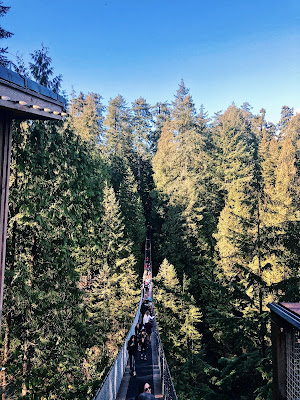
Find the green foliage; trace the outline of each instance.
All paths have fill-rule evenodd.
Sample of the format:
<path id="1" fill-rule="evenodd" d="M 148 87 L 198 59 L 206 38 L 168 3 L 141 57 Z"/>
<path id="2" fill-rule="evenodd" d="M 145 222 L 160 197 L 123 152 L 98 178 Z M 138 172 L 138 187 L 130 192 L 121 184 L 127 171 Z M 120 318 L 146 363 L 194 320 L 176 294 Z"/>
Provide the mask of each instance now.
<path id="1" fill-rule="evenodd" d="M 155 277 L 154 298 L 159 329 L 179 399 L 231 399 L 258 400 L 271 398 L 270 332 L 266 304 L 272 300 L 299 301 L 300 117 L 284 106 L 279 127 L 266 123 L 264 109 L 254 116 L 248 103 L 239 108 L 233 104 L 224 113 L 218 112 L 211 123 L 202 105 L 197 113 L 192 97 L 182 81 L 172 104 L 158 103 L 152 108 L 142 96 L 129 107 L 122 96 L 111 99 L 106 110 L 98 93 L 72 95 L 69 120 L 61 124 L 33 122 L 15 124 L 10 189 L 10 213 L 7 247 L 7 263 L 2 361 L 5 366 L 5 392 L 7 398 L 74 399 L 91 397 L 101 382 L 122 343 L 134 316 L 139 294 L 137 272 L 141 269 L 146 220 L 153 226 L 154 237 L 152 243 Z M 60 78 L 51 80 L 53 72 L 47 47 L 34 52 L 30 70 L 38 81 L 55 90 L 59 87 Z M 27 73 L 21 59 L 17 68 Z"/>
<path id="2" fill-rule="evenodd" d="M 165 124 L 170 118 L 170 113 L 169 104 L 166 102 L 163 103 L 159 102 L 151 108 L 153 108 L 152 114 L 154 119 L 153 126 L 153 127 L 151 131 L 151 151 L 154 155 L 156 153 L 157 149 L 158 142 L 160 138 L 163 127 Z"/>
<path id="3" fill-rule="evenodd" d="M 281 118 L 278 124 L 278 128 L 279 132 L 278 137 L 279 141 L 283 139 L 285 135 L 285 131 L 289 122 L 292 119 L 294 111 L 293 108 L 291 108 L 285 105 L 285 106 L 282 107 L 281 112 Z"/>
<path id="4" fill-rule="evenodd" d="M 147 162 L 147 152 L 150 115 L 149 108 L 144 99 L 141 98 L 135 102 L 132 120 L 132 114 L 122 96 L 118 96 L 111 100 L 107 109 L 107 113 L 104 123 L 105 130 L 102 151 L 108 165 L 108 170 L 110 178 L 110 182 L 118 199 L 124 219 L 125 229 L 125 234 L 133 245 L 133 252 L 137 261 L 142 262 L 142 255 L 141 250 L 145 235 L 145 201 L 142 205 L 141 192 L 147 198 L 147 192 L 146 188 L 148 179 L 147 175 L 144 170 L 145 163 Z M 133 171 L 137 171 L 135 175 Z"/>
<path id="5" fill-rule="evenodd" d="M 32 123 L 29 128 L 25 124 L 17 125 L 13 135 L 15 143 L 12 166 L 10 217 L 8 236 L 8 246 L 5 302 L 7 306 L 5 317 L 9 345 L 6 351 L 7 383 L 6 392 L 10 395 L 36 396 L 40 398 L 84 398 L 95 390 L 122 342 L 132 321 L 138 297 L 136 276 L 134 272 L 135 263 L 130 244 L 124 234 L 124 227 L 119 205 L 111 188 L 104 185 L 105 168 L 101 159 L 94 151 L 90 154 L 91 144 L 85 143 L 66 126 L 58 131 L 54 124 Z"/>
<path id="6" fill-rule="evenodd" d="M 96 390 L 110 362 L 114 359 L 125 338 L 134 317 L 139 293 L 136 289 L 137 285 L 137 276 L 134 271 L 135 261 L 131 251 L 131 246 L 124 234 L 124 226 L 119 205 L 113 190 L 106 184 L 104 189 L 103 210 L 103 217 L 99 228 L 100 254 L 100 267 L 93 275 L 85 289 L 85 302 L 88 314 L 87 323 L 89 327 L 91 347 L 88 348 L 84 366 L 88 379 Z"/>
<path id="7" fill-rule="evenodd" d="M 84 141 L 91 144 L 100 144 L 103 139 L 103 112 L 105 108 L 101 103 L 102 97 L 98 94 L 94 93 L 90 93 L 85 95 L 81 92 L 76 98 L 75 93 L 73 90 L 72 97 L 70 107 L 70 124 L 72 128 L 82 139 Z"/>
<path id="8" fill-rule="evenodd" d="M 171 372 L 176 384 L 178 380 L 182 380 L 181 370 L 186 368 L 189 363 L 189 374 L 196 374 L 196 362 L 194 366 L 193 360 L 200 351 L 200 345 L 201 335 L 197 328 L 202 317 L 199 309 L 194 303 L 193 299 L 188 293 L 188 283 L 185 279 L 184 287 L 180 285 L 174 266 L 165 259 L 161 265 L 158 273 L 154 281 L 154 294 L 156 310 L 156 314 L 160 330 L 160 334 Z M 180 399 L 182 394 L 178 393 Z"/>
<path id="9" fill-rule="evenodd" d="M 138 185 L 130 168 L 128 166 L 127 172 L 124 176 L 117 195 L 124 220 L 125 228 L 125 234 L 132 243 L 132 250 L 137 260 L 142 262 L 143 255 L 141 251 L 141 247 L 145 237 L 146 232 L 144 212 L 141 200 L 138 191 Z"/>
<path id="10" fill-rule="evenodd" d="M 118 158 L 122 160 L 128 158 L 129 162 L 133 162 L 132 156 L 133 152 L 132 150 L 133 144 L 132 126 L 131 115 L 124 98 L 120 95 L 115 98 L 110 100 L 107 110 L 107 114 L 104 123 L 105 129 L 106 127 L 104 141 L 110 162 L 113 164 L 114 160 Z"/>
<path id="11" fill-rule="evenodd" d="M 152 116 L 149 105 L 144 98 L 141 97 L 132 103 L 132 112 L 133 116 L 132 120 L 133 134 L 133 145 L 135 150 L 137 154 L 138 160 L 144 159 L 148 159 L 150 156 L 150 144 L 151 130 Z"/>
<path id="12" fill-rule="evenodd" d="M 299 249 L 296 237 L 299 231 L 299 189 L 299 117 L 292 117 L 288 109 L 283 117 L 282 126 L 284 133 L 277 141 L 274 125 L 264 122 L 265 110 L 261 110 L 260 115 L 251 115 L 249 103 L 240 109 L 233 105 L 223 113 L 218 113 L 210 127 L 202 109 L 197 117 L 189 92 L 182 82 L 172 105 L 171 120 L 164 123 L 153 162 L 154 178 L 156 191 L 153 195 L 157 213 L 158 230 L 156 236 L 160 253 L 171 261 L 181 282 L 186 275 L 189 282 L 189 292 L 193 295 L 202 315 L 198 328 L 202 338 L 202 349 L 197 356 L 197 361 L 207 366 L 192 390 L 183 394 L 181 398 L 217 398 L 224 399 L 237 398 L 252 399 L 271 398 L 270 340 L 267 322 L 266 303 L 280 298 L 290 302 L 298 299 Z M 172 353 L 172 374 L 176 376 L 178 367 L 182 373 L 179 379 L 175 378 L 177 391 L 187 387 L 192 372 L 185 374 L 185 368 L 180 362 L 178 343 L 174 338 L 173 331 L 177 328 L 171 324 L 170 332 L 164 332 L 169 339 L 167 353 Z M 249 370 L 253 373 L 252 385 L 248 380 Z M 170 303 L 176 302 L 168 293 L 167 298 Z M 192 361 L 187 356 L 187 363 Z"/>
<path id="13" fill-rule="evenodd" d="M 1 46 L 0 51 L 0 64 L 6 67 L 7 66 L 9 62 L 6 56 L 5 55 L 7 52 L 7 48 L 2 48 Z M 1 26 L 0 27 L 0 39 L 5 39 L 11 37 L 13 34 L 11 32 L 7 31 Z M 0 17 L 4 16 L 9 10 L 11 8 L 6 6 L 1 5 L 3 4 L 3 1 L 0 1 Z"/>
<path id="14" fill-rule="evenodd" d="M 48 54 L 48 48 L 43 45 L 43 42 L 41 50 L 35 50 L 31 55 L 33 62 L 29 62 L 30 71 L 34 80 L 40 84 L 49 88 L 56 93 L 60 92 L 62 77 L 61 75 L 55 77 L 51 80 L 50 78 L 53 74 L 53 67 L 51 66 L 52 60 Z"/>
<path id="15" fill-rule="evenodd" d="M 38 122 L 31 124 L 29 130 L 17 124 L 14 134 L 16 144 L 13 151 L 12 176 L 10 214 L 8 233 L 7 267 L 5 301 L 7 305 L 5 316 L 5 320 L 10 346 L 7 350 L 7 372 L 8 378 L 7 393 L 18 393 L 23 396 L 33 396 L 49 398 L 56 395 L 62 398 L 71 398 L 73 392 L 77 391 L 81 381 L 80 363 L 74 361 L 82 359 L 83 351 L 80 340 L 84 327 L 83 323 L 84 317 L 81 299 L 81 293 L 78 287 L 79 278 L 75 268 L 76 264 L 73 254 L 73 242 L 75 230 L 75 215 L 67 209 L 69 205 L 78 206 L 75 188 L 71 189 L 77 171 L 77 182 L 80 178 L 79 165 L 73 164 L 73 154 L 83 150 L 70 132 L 59 133 L 53 123 L 45 125 Z M 55 382 L 60 381 L 60 388 Z M 66 182 L 71 184 L 67 189 Z"/>

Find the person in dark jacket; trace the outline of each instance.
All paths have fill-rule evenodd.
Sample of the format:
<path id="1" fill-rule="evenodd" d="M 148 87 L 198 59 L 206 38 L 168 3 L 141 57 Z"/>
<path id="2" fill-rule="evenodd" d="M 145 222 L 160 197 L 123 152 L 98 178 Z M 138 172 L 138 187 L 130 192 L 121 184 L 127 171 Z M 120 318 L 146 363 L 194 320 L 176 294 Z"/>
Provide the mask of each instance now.
<path id="1" fill-rule="evenodd" d="M 143 328 L 141 332 L 140 339 L 141 357 L 141 361 L 142 359 L 147 360 L 146 354 L 147 344 L 147 335 L 145 329 Z"/>
<path id="2" fill-rule="evenodd" d="M 139 322 L 138 322 L 135 328 L 135 332 L 136 340 L 138 344 L 138 351 L 141 351 L 140 344 L 141 328 L 141 326 Z"/>
<path id="3" fill-rule="evenodd" d="M 137 340 L 135 335 L 132 335 L 129 340 L 127 346 L 127 348 L 129 356 L 130 364 L 130 368 L 132 372 L 133 377 L 134 376 L 136 375 L 135 364 L 135 359 L 137 351 Z"/>
<path id="4" fill-rule="evenodd" d="M 137 396 L 137 400 L 155 400 L 155 396 L 152 394 L 151 393 L 151 386 L 147 381 L 144 385 L 144 389 L 143 393 L 142 393 Z"/>
<path id="5" fill-rule="evenodd" d="M 141 310 L 142 322 L 143 325 L 143 319 L 144 315 L 149 308 L 148 305 L 148 301 L 146 300 L 144 301 L 143 302 L 141 306 Z"/>

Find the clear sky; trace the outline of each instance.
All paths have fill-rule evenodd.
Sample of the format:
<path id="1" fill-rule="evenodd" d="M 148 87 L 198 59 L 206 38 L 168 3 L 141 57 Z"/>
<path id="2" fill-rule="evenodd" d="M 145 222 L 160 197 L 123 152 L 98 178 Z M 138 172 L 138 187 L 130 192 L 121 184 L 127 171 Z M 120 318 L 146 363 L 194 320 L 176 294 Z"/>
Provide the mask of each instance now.
<path id="1" fill-rule="evenodd" d="M 282 105 L 298 108 L 300 104 L 300 0 L 205 0 L 84 0 L 26 0 L 3 0 L 3 5 L 11 6 L 10 10 L 0 21 L 1 27 L 14 33 L 13 38 L 2 40 L 1 46 L 7 46 L 10 53 L 15 54 L 18 50 L 24 57 L 25 61 L 29 61 L 29 54 L 40 48 L 42 42 L 48 47 L 55 74 L 63 74 L 63 87 L 69 95 L 73 86 L 77 93 L 97 92 L 103 96 L 105 106 L 110 99 L 120 94 L 130 103 L 142 95 L 151 104 L 161 101 L 172 101 L 181 79 L 186 83 L 198 109 L 202 103 L 211 117 L 216 112 L 225 109 L 234 101 L 237 106 L 249 101 L 255 114 L 263 107 L 267 110 L 266 119 L 275 123 L 279 120 Z"/>

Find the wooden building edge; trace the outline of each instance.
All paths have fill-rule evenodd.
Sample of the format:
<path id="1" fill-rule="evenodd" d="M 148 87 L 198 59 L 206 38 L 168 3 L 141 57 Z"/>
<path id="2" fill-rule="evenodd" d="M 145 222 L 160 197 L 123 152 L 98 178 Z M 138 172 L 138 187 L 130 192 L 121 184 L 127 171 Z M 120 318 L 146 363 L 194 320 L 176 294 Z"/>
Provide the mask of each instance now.
<path id="1" fill-rule="evenodd" d="M 273 400 L 296 400 L 300 399 L 300 303 L 273 303 L 267 304 L 270 310 L 272 350 L 273 378 Z"/>
<path id="2" fill-rule="evenodd" d="M 9 114 L 12 119 L 19 119 L 24 120 L 28 119 L 53 120 L 61 120 L 67 115 L 66 110 L 67 103 L 65 98 L 60 95 L 28 78 L 22 76 L 0 65 L 0 111 Z"/>

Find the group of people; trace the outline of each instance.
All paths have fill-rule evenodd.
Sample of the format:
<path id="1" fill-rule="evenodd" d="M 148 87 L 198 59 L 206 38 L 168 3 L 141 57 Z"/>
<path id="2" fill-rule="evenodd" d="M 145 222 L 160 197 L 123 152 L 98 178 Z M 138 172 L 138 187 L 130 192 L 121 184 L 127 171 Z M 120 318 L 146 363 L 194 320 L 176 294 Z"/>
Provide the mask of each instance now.
<path id="1" fill-rule="evenodd" d="M 150 311 L 153 311 L 153 306 L 149 299 L 146 303 L 145 300 L 142 304 L 140 318 L 141 322 L 138 322 L 135 328 L 135 334 L 131 336 L 128 342 L 127 346 L 128 354 L 129 354 L 130 368 L 132 375 L 135 376 L 136 374 L 136 370 L 135 365 L 138 352 L 141 352 L 140 359 L 143 360 L 147 360 L 147 355 L 146 351 L 149 343 L 151 346 L 151 337 L 154 317 Z"/>
<path id="2" fill-rule="evenodd" d="M 143 299 L 139 320 L 135 328 L 135 334 L 130 337 L 127 346 L 130 364 L 130 369 L 133 376 L 136 376 L 136 362 L 137 356 L 140 351 L 140 360 L 147 360 L 147 349 L 148 345 L 151 345 L 151 337 L 153 325 L 153 321 L 155 317 L 153 314 L 152 291 L 152 284 L 151 280 L 152 276 L 150 259 L 146 257 L 144 266 L 143 285 Z M 151 393 L 151 387 L 148 382 L 144 382 L 139 388 L 139 394 L 137 395 L 135 400 L 150 399 L 156 398 Z"/>
<path id="3" fill-rule="evenodd" d="M 152 281 L 150 280 L 152 279 L 151 268 L 150 264 L 148 264 L 146 263 L 144 268 L 143 281 L 144 297 L 146 297 L 150 294 L 151 286 Z"/>

